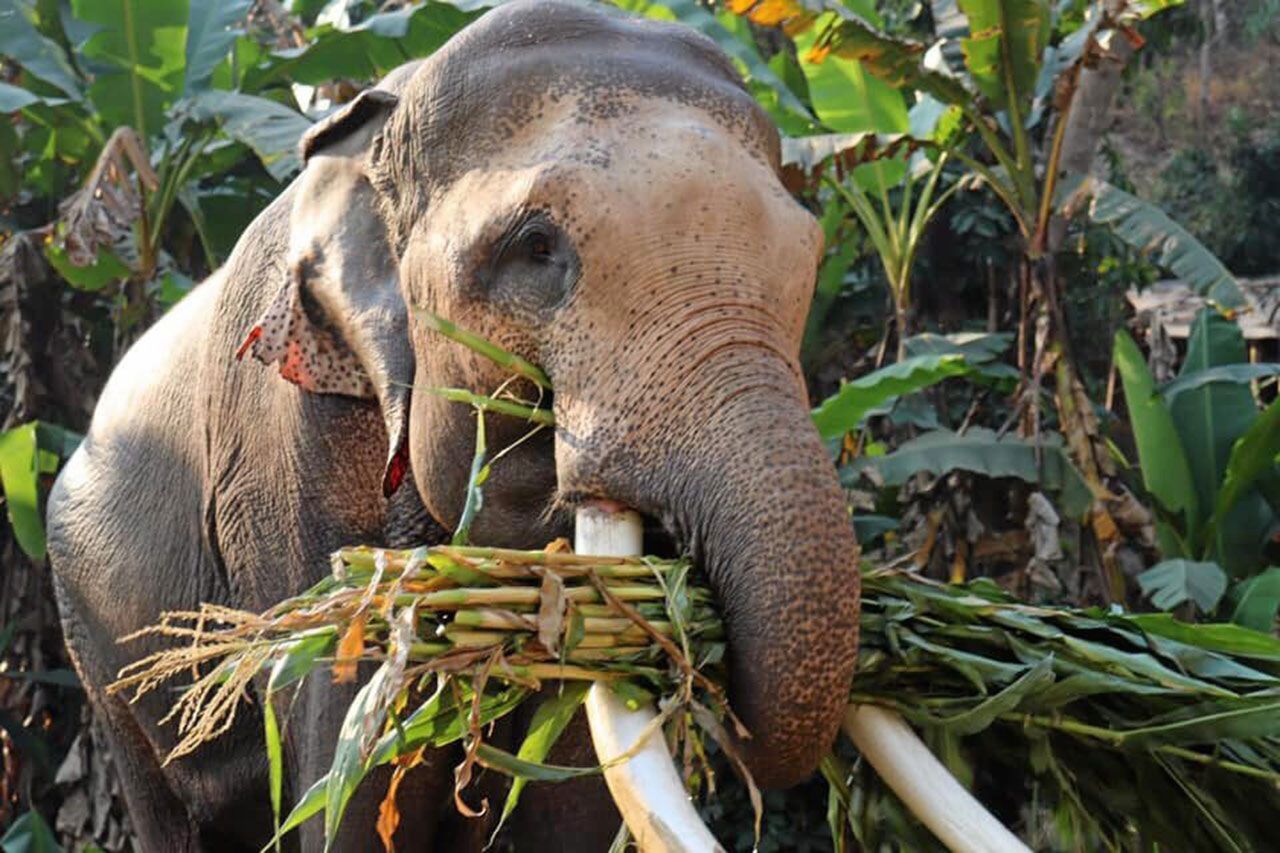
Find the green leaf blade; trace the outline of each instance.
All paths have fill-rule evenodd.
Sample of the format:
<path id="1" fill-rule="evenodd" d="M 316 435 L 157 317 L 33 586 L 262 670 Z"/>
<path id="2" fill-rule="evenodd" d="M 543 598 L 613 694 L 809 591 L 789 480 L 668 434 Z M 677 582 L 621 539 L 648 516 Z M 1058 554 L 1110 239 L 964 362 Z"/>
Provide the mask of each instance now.
<path id="1" fill-rule="evenodd" d="M 522 761 L 536 763 L 544 762 L 556 742 L 585 700 L 590 684 L 585 682 L 563 682 L 556 693 L 546 699 L 535 712 L 524 740 L 515 757 Z M 522 775 L 514 778 L 505 801 L 496 832 L 501 828 L 517 805 L 521 794 L 529 778 Z"/>
<path id="2" fill-rule="evenodd" d="M 1159 393 L 1169 405 L 1185 392 L 1195 390 L 1208 385 L 1231 384 L 1248 384 L 1254 381 L 1280 375 L 1280 363 L 1233 363 L 1218 365 L 1201 369 L 1184 370 L 1178 377 L 1160 387 Z"/>
<path id="3" fill-rule="evenodd" d="M 1140 468 L 1146 488 L 1169 512 L 1182 514 L 1185 524 L 1192 524 L 1198 516 L 1198 502 L 1190 467 L 1171 413 L 1155 393 L 1154 384 L 1144 358 L 1128 333 L 1120 329 L 1115 335 L 1114 360 L 1121 379 L 1138 450 Z"/>
<path id="4" fill-rule="evenodd" d="M 1034 446 L 1013 435 L 997 436 L 993 430 L 972 428 L 962 436 L 944 429 L 929 432 L 903 444 L 895 451 L 885 456 L 868 460 L 879 472 L 887 485 L 901 485 L 916 473 L 923 471 L 939 476 L 954 470 L 963 470 L 993 478 L 1014 477 L 1060 494 L 1061 507 L 1071 517 L 1078 517 L 1090 507 L 1092 498 L 1088 485 L 1067 456 L 1060 443 L 1043 440 L 1039 460 Z"/>
<path id="5" fill-rule="evenodd" d="M 1024 116 L 1035 88 L 1043 53 L 1048 45 L 1050 30 L 1050 12 L 1048 4 L 1042 0 L 959 0 L 958 5 L 968 19 L 970 33 L 961 42 L 966 65 L 978 89 L 997 107 L 1006 108 L 1012 96 Z"/>
<path id="6" fill-rule="evenodd" d="M 813 420 L 824 440 L 835 438 L 858 428 L 868 412 L 894 398 L 926 388 L 948 378 L 968 374 L 970 367 L 962 355 L 946 353 L 914 356 L 863 376 L 848 383 L 812 411 Z"/>
<path id="7" fill-rule="evenodd" d="M 1201 613 L 1212 613 L 1227 589 L 1227 575 L 1218 564 L 1210 562 L 1199 562 L 1178 558 L 1164 561 L 1138 575 L 1137 581 L 1142 592 L 1158 608 L 1168 611 L 1188 601 L 1193 602 Z"/>
<path id="8" fill-rule="evenodd" d="M 40 34 L 27 16 L 22 6 L 14 0 L 0 0 L 0 55 L 11 59 L 32 75 L 56 87 L 75 100 L 83 100 L 82 83 L 63 50 L 57 43 Z"/>
<path id="9" fill-rule="evenodd" d="M 1232 622 L 1265 634 L 1270 637 L 1275 628 L 1276 616 L 1280 608 L 1280 567 L 1273 566 L 1238 585 L 1236 593 L 1236 601 L 1231 618 Z"/>
<path id="10" fill-rule="evenodd" d="M 0 848 L 6 853 L 62 853 L 63 848 L 59 845 L 49 825 L 38 812 L 32 810 L 26 812 L 11 824 L 0 839 Z"/>
<path id="11" fill-rule="evenodd" d="M 1087 202 L 1084 208 L 1087 218 L 1095 224 L 1107 226 L 1117 237 L 1136 250 L 1148 254 L 1153 262 L 1185 280 L 1197 293 L 1225 307 L 1239 307 L 1245 304 L 1245 297 L 1234 277 L 1216 256 L 1158 207 L 1142 200 L 1106 182 L 1091 177 L 1077 186 L 1066 206 L 1074 210 L 1080 202 Z"/>
<path id="12" fill-rule="evenodd" d="M 227 135 L 251 148 L 271 175 L 282 182 L 299 169 L 301 164 L 297 149 L 298 141 L 311 124 L 305 117 L 293 110 L 272 100 L 242 93 L 210 90 L 198 93 L 189 101 L 192 114 L 196 119 L 217 121 Z"/>
<path id="13" fill-rule="evenodd" d="M 1227 517 L 1243 495 L 1263 477 L 1275 473 L 1280 463 L 1280 400 L 1274 400 L 1254 421 L 1247 431 L 1233 444 L 1227 461 L 1225 475 L 1215 501 L 1212 523 L 1215 528 L 1225 523 Z"/>
<path id="14" fill-rule="evenodd" d="M 377 734 L 385 718 L 386 708 L 379 703 L 390 667 L 384 664 L 357 693 L 347 710 L 335 747 L 333 761 L 327 776 L 327 783 L 324 800 L 326 850 L 331 849 L 347 805 L 356 788 L 368 772 L 365 753 L 366 747 Z"/>
<path id="15" fill-rule="evenodd" d="M 198 0 L 192 3 L 188 19 L 183 90 L 184 94 L 189 95 L 208 88 L 215 68 L 225 59 L 234 44 L 240 32 L 234 27 L 244 19 L 252 5 L 252 0 Z"/>
<path id="16" fill-rule="evenodd" d="M 1223 482 L 1233 446 L 1258 418 L 1258 410 L 1249 386 L 1236 383 L 1207 383 L 1181 393 L 1168 406 L 1187 456 L 1201 516 L 1208 516 Z M 1260 511 L 1261 499 L 1255 495 L 1243 505 L 1232 508 L 1231 518 L 1204 530 L 1205 517 L 1195 519 L 1189 530 L 1193 545 L 1222 564 L 1232 575 L 1242 575 L 1254 568 L 1263 543 L 1269 514 Z M 1208 306 L 1198 313 L 1191 328 L 1187 354 L 1178 377 L 1185 380 L 1210 370 L 1247 365 L 1247 350 L 1239 325 Z"/>
<path id="17" fill-rule="evenodd" d="M 46 553 L 46 538 L 39 502 L 39 468 L 37 424 L 33 422 L 9 430 L 0 435 L 0 482 L 3 486 L 7 516 L 16 538 L 23 551 L 33 559 L 42 560 Z"/>

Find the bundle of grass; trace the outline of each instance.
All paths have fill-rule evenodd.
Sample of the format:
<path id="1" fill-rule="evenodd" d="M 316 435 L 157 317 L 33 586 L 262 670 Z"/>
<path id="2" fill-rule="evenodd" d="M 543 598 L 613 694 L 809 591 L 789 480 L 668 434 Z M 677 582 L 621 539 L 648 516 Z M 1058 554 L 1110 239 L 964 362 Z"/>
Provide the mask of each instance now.
<path id="1" fill-rule="evenodd" d="M 320 669 L 347 680 L 360 660 L 381 663 L 350 707 L 332 770 L 295 806 L 282 831 L 321 811 L 332 832 L 355 785 L 375 765 L 403 761 L 423 748 L 461 741 L 468 747 L 460 785 L 475 762 L 524 779 L 557 780 L 601 770 L 540 764 L 592 682 L 606 682 L 635 702 L 657 697 L 694 787 L 708 782 L 702 734 L 727 747 L 720 722 L 727 712 L 720 683 L 724 636 L 709 591 L 692 580 L 687 562 L 643 558 L 600 558 L 566 553 L 443 546 L 406 551 L 353 548 L 336 553 L 332 577 L 260 615 L 207 606 L 196 612 L 171 614 L 147 632 L 190 642 L 140 660 L 123 673 L 115 689 L 144 693 L 200 664 L 213 664 L 174 704 L 181 756 L 227 728 L 248 682 L 265 671 L 273 695 Z M 996 802 L 1030 805 L 1005 817 L 1042 849 L 1058 837 L 1128 850 L 1155 841 L 1183 849 L 1265 849 L 1270 817 L 1280 805 L 1280 640 L 1231 625 L 1191 626 L 1161 617 L 1052 609 L 1019 604 L 987 582 L 945 587 L 892 567 L 864 570 L 861 661 L 850 702 L 891 707 L 918 726 L 960 778 L 999 781 Z M 832 828 L 875 848 L 878 832 L 908 838 L 914 830 L 888 794 L 854 761 L 833 753 L 822 769 L 832 786 Z M 564 681 L 539 710 L 537 734 L 514 756 L 484 742 L 483 729 L 538 691 L 544 680 Z M 269 752 L 278 757 L 278 732 L 267 702 Z"/>
<path id="2" fill-rule="evenodd" d="M 953 774 L 976 785 L 981 798 L 1037 850 L 1076 849 L 1266 850 L 1273 846 L 1271 823 L 1280 804 L 1280 639 L 1230 624 L 1190 625 L 1165 614 L 1128 614 L 1023 605 L 985 579 L 960 587 L 931 584 L 911 574 L 872 570 L 864 575 L 861 660 L 850 701 L 894 708 L 919 729 Z M 920 836 L 918 829 L 864 767 L 833 756 L 822 769 L 832 787 L 833 816 L 870 850 L 882 839 Z M 932 839 L 918 837 L 909 847 L 928 850 Z"/>
<path id="3" fill-rule="evenodd" d="M 199 611 L 166 613 L 159 624 L 123 639 L 156 636 L 190 642 L 157 652 L 124 668 L 112 691 L 132 691 L 134 700 L 177 677 L 203 671 L 178 697 L 166 721 L 175 721 L 179 737 L 167 760 L 187 755 L 229 729 L 250 683 L 265 673 L 267 697 L 277 697 L 317 670 L 331 670 L 336 681 L 353 681 L 359 662 L 381 664 L 350 705 L 331 772 L 305 795 L 281 826 L 283 833 L 322 809 L 331 836 L 356 785 L 373 767 L 395 761 L 403 772 L 424 748 L 465 741 L 467 759 L 458 774 L 458 806 L 466 811 L 462 795 L 475 762 L 523 779 L 559 780 L 600 772 L 601 768 L 560 768 L 540 764 L 593 683 L 606 682 L 635 705 L 664 697 L 660 723 L 672 722 L 690 751 L 686 765 L 692 778 L 706 778 L 699 731 L 709 731 L 729 750 L 719 720 L 732 718 L 722 691 L 723 629 L 707 589 L 690 584 L 687 561 L 575 555 L 560 542 L 542 552 L 451 546 L 395 551 L 357 547 L 335 553 L 331 577 L 259 615 L 206 604 Z M 531 737 L 515 756 L 484 742 L 483 730 L 541 689 L 545 679 L 563 683 L 540 707 Z M 272 701 L 265 701 L 267 749 L 272 761 L 273 804 L 280 805 L 280 734 Z M 509 795 L 504 817 L 514 808 L 521 790 L 517 783 Z"/>
<path id="4" fill-rule="evenodd" d="M 393 784 L 430 747 L 462 742 L 466 754 L 457 774 L 457 805 L 470 812 L 462 794 L 477 763 L 515 777 L 501 816 L 511 813 L 527 780 L 557 781 L 604 770 L 551 766 L 542 762 L 593 684 L 602 683 L 636 706 L 653 701 L 691 792 L 713 795 L 717 749 L 740 773 L 755 815 L 755 831 L 743 835 L 748 848 L 760 835 L 761 800 L 725 732 L 739 727 L 726 701 L 723 680 L 724 633 L 711 593 L 683 560 L 573 555 L 562 543 L 539 552 L 467 547 L 465 543 L 489 469 L 482 416 L 476 419 L 476 453 L 461 521 L 453 545 L 397 551 L 357 547 L 335 553 L 330 577 L 259 615 L 206 605 L 198 611 L 165 614 L 161 623 L 143 632 L 182 642 L 126 667 L 113 689 L 140 696 L 180 676 L 194 677 L 172 706 L 179 738 L 170 758 L 186 755 L 227 729 L 252 683 L 262 685 L 266 743 L 279 836 L 321 812 L 331 839 L 355 786 L 373 767 L 394 762 Z M 950 770 L 969 784 L 1037 849 L 1271 849 L 1270 817 L 1280 812 L 1280 639 L 1233 625 L 1188 625 L 1170 617 L 1035 607 L 1013 600 L 988 581 L 946 587 L 892 565 L 863 568 L 861 654 L 850 703 L 894 709 L 917 727 Z M 275 703 L 311 673 L 352 681 L 360 661 L 378 665 L 348 709 L 330 772 L 300 796 L 282 821 L 281 739 Z M 861 759 L 843 743 L 821 765 L 829 786 L 828 821 L 837 851 L 852 837 L 861 849 L 901 846 L 923 850 L 939 846 Z M 421 389 L 498 414 L 524 417 L 537 429 L 555 424 L 552 412 L 499 391 L 488 397 L 459 389 Z M 430 326 L 548 391 L 550 382 L 539 368 L 428 314 Z M 484 741 L 485 728 L 537 694 L 540 703 L 524 742 L 514 755 Z M 389 840 L 394 820 L 378 828 Z"/>

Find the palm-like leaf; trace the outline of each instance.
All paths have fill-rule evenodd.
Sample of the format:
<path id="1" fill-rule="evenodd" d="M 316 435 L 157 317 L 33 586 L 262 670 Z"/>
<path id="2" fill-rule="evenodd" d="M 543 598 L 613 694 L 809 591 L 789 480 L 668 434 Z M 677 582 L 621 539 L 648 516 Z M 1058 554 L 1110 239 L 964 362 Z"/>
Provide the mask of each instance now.
<path id="1" fill-rule="evenodd" d="M 1008 107 L 1011 97 L 1020 108 L 1029 103 L 1036 84 L 1043 53 L 1048 45 L 1050 30 L 1050 15 L 1048 4 L 1042 0 L 959 0 L 960 8 L 968 18 L 970 33 L 962 42 L 966 65 L 978 89 L 997 108 Z"/>
<path id="2" fill-rule="evenodd" d="M 1093 223 L 1108 226 L 1117 237 L 1133 248 L 1148 254 L 1152 261 L 1183 279 L 1200 294 L 1223 306 L 1234 307 L 1244 304 L 1245 298 L 1233 275 L 1207 248 L 1157 206 L 1142 200 L 1104 181 L 1090 177 L 1077 185 L 1074 191 L 1066 192 L 1065 210 L 1070 214 L 1081 212 Z"/>

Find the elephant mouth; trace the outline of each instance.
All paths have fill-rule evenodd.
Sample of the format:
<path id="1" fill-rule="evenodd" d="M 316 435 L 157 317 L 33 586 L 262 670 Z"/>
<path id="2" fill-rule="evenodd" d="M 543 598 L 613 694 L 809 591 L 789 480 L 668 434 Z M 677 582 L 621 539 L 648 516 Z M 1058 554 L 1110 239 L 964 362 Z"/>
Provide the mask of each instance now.
<path id="1" fill-rule="evenodd" d="M 688 543 L 681 543 L 671 530 L 659 519 L 653 516 L 641 514 L 641 518 L 644 529 L 643 536 L 644 554 L 664 559 L 672 559 L 688 554 Z"/>
<path id="2" fill-rule="evenodd" d="M 556 516 L 569 520 L 579 508 L 596 506 L 611 511 L 626 509 L 636 512 L 640 517 L 643 528 L 642 538 L 644 555 L 666 560 L 688 557 L 698 569 L 704 568 L 698 559 L 696 545 L 692 537 L 680 532 L 677 524 L 672 516 L 666 513 L 660 515 L 642 512 L 621 501 L 586 491 L 562 491 L 554 501 L 553 510 Z"/>

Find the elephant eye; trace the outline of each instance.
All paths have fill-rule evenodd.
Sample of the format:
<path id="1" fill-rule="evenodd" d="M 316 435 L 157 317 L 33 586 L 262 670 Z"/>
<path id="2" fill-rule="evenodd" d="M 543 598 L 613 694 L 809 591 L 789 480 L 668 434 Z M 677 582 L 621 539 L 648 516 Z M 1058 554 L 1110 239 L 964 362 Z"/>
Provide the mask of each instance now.
<path id="1" fill-rule="evenodd" d="M 487 272 L 480 274 L 489 298 L 497 305 L 503 306 L 532 320 L 555 308 L 563 302 L 577 280 L 579 267 L 578 259 L 569 236 L 552 222 L 546 213 L 535 212 L 515 225 L 497 245 Z"/>
<path id="2" fill-rule="evenodd" d="M 542 262 L 549 262 L 552 258 L 554 249 L 553 236 L 541 227 L 536 227 L 529 230 L 522 238 L 523 248 L 531 259 Z"/>

